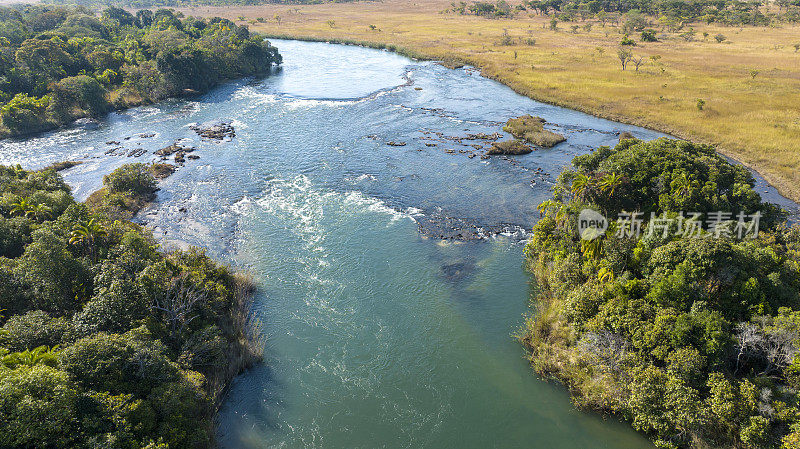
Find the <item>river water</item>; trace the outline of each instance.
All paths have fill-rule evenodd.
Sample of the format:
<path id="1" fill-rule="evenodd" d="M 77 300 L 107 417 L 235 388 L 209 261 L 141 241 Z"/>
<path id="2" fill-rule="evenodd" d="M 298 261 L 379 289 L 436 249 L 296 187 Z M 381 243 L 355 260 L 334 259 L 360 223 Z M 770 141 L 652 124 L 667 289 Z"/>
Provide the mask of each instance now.
<path id="1" fill-rule="evenodd" d="M 0 142 L 0 163 L 19 163 L 34 168 L 70 158 L 84 163 L 63 173 L 79 199 L 100 187 L 101 177 L 123 163 L 155 160 L 154 151 L 180 140 L 198 155 L 161 184 L 157 202 L 138 216 L 168 248 L 197 244 L 228 263 L 251 272 L 260 286 L 253 311 L 261 321 L 266 342 L 265 362 L 236 379 L 221 410 L 218 433 L 222 448 L 376 448 L 380 447 L 481 448 L 641 448 L 650 444 L 626 424 L 575 410 L 563 388 L 535 377 L 513 335 L 521 327 L 534 287 L 522 268 L 522 240 L 537 218 L 536 205 L 548 196 L 555 176 L 573 157 L 600 145 L 614 145 L 621 130 L 649 140 L 658 133 L 535 102 L 467 68 L 454 70 L 381 51 L 319 43 L 273 41 L 284 56 L 284 68 L 265 80 L 230 83 L 196 99 L 172 101 L 113 114 L 99 123 L 88 122 L 26 140 Z M 523 114 L 539 115 L 568 140 L 554 148 L 511 159 L 480 159 L 479 140 L 463 140 L 469 134 L 498 132 L 506 119 Z M 202 140 L 189 126 L 231 120 L 237 136 L 222 142 Z M 759 189 L 778 197 L 763 181 Z"/>

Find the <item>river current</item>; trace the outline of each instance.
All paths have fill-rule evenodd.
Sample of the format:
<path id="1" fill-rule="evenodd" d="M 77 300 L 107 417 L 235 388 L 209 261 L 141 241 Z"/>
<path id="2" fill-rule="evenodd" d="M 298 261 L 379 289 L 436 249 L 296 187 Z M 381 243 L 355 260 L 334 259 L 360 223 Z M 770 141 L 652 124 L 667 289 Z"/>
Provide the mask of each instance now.
<path id="1" fill-rule="evenodd" d="M 284 67 L 266 79 L 228 83 L 199 98 L 172 101 L 113 114 L 99 122 L 84 122 L 30 139 L 0 141 L 0 163 L 20 163 L 33 169 L 64 159 L 84 162 L 62 173 L 81 200 L 101 185 L 102 176 L 123 163 L 156 161 L 155 151 L 178 141 L 196 154 L 161 184 L 157 202 L 136 217 L 153 230 L 165 247 L 203 246 L 213 256 L 252 274 L 260 287 L 253 307 L 266 339 L 265 361 L 236 379 L 220 412 L 218 434 L 222 448 L 401 448 L 639 448 L 651 445 L 624 423 L 575 410 L 561 386 L 535 377 L 513 335 L 522 325 L 535 287 L 521 265 L 525 232 L 537 219 L 536 205 L 548 196 L 556 174 L 574 157 L 601 145 L 614 145 L 621 130 L 647 140 L 661 134 L 532 101 L 466 67 L 455 70 L 377 50 L 320 43 L 273 41 L 284 57 Z M 568 140 L 553 148 L 511 158 L 480 158 L 486 142 L 467 135 L 499 132 L 506 119 L 523 114 L 539 115 Z M 237 136 L 221 141 L 202 139 L 189 126 L 230 121 Z M 760 182 L 759 191 L 777 199 L 774 190 Z"/>

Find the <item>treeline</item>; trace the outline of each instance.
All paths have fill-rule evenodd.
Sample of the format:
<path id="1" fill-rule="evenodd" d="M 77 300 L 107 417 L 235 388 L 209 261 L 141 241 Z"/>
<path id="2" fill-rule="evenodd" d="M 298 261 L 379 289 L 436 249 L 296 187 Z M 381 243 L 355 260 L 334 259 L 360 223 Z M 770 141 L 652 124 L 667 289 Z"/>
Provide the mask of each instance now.
<path id="1" fill-rule="evenodd" d="M 764 26 L 776 23 L 800 23 L 800 0 L 782 0 L 769 4 L 758 1 L 720 0 L 593 0 L 526 0 L 514 6 L 503 0 L 498 0 L 494 2 L 486 1 L 452 3 L 452 10 L 464 14 L 471 13 L 479 16 L 497 18 L 504 17 L 509 18 L 520 12 L 528 11 L 543 15 L 549 15 L 562 21 L 582 21 L 593 19 L 603 22 L 619 23 L 629 13 L 658 17 L 661 22 L 680 23 L 701 21 L 709 24 L 714 23 L 730 26 Z"/>
<path id="2" fill-rule="evenodd" d="M 112 110 L 153 102 L 169 97 L 203 92 L 225 80 L 267 74 L 272 65 L 281 64 L 281 57 L 275 48 L 258 36 L 251 35 L 247 28 L 222 18 L 202 19 L 186 17 L 167 9 L 138 11 L 135 15 L 116 7 L 106 8 L 99 17 L 80 7 L 27 5 L 0 8 L 0 107 L 1 135 L 17 135 L 51 129 L 81 117 L 98 116 Z"/>
<path id="3" fill-rule="evenodd" d="M 206 6 L 239 6 L 269 4 L 294 4 L 303 5 L 330 3 L 348 3 L 356 0 L 47 0 L 47 3 L 56 4 L 77 5 L 94 8 L 101 7 L 105 7 L 111 5 L 139 9 L 165 8 L 197 6 L 201 5 Z"/>
<path id="4" fill-rule="evenodd" d="M 753 179 L 744 167 L 731 165 L 707 146 L 666 139 L 644 142 L 627 138 L 614 148 L 603 147 L 573 160 L 574 168 L 559 175 L 553 198 L 539 206 L 542 215 L 525 250 L 527 264 L 536 277 L 540 291 L 520 339 L 530 351 L 531 363 L 540 374 L 556 377 L 570 387 L 577 405 L 620 415 L 632 422 L 634 428 L 651 436 L 659 448 L 719 447 L 800 449 L 800 227 L 785 227 L 781 210 L 763 202 L 753 188 Z M 586 221 L 597 213 L 611 220 L 604 234 L 602 220 Z M 627 212 L 640 212 L 638 224 Z"/>
<path id="5" fill-rule="evenodd" d="M 150 234 L 114 212 L 151 197 L 156 187 L 148 165 L 136 164 L 122 167 L 106 177 L 103 197 L 96 197 L 97 208 L 74 202 L 68 186 L 54 170 L 27 171 L 17 167 L 0 166 L 0 386 L 0 448 L 132 448 L 164 449 L 214 447 L 213 417 L 222 391 L 235 374 L 261 356 L 257 345 L 252 342 L 247 316 L 251 284 L 197 250 L 163 252 Z"/>

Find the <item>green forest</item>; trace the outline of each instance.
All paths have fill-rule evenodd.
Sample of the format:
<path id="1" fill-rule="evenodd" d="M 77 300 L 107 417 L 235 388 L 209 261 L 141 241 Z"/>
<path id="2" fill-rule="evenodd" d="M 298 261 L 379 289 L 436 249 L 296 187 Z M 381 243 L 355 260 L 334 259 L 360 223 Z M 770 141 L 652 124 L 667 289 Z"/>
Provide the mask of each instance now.
<path id="1" fill-rule="evenodd" d="M 709 146 L 668 139 L 647 142 L 625 138 L 615 148 L 602 147 L 572 160 L 574 168 L 561 172 L 552 198 L 541 205 L 542 218 L 536 225 L 525 251 L 527 263 L 539 283 L 539 292 L 520 340 L 530 349 L 531 363 L 539 373 L 562 380 L 571 390 L 577 405 L 623 416 L 637 429 L 653 437 L 658 448 L 715 447 L 754 448 L 800 448 L 800 350 L 800 228 L 786 226 L 782 210 L 763 202 L 755 191 L 753 178 L 744 167 L 730 164 Z M 578 236 L 580 211 L 588 208 L 609 218 L 610 225 L 604 234 L 600 225 Z M 739 214 L 760 215 L 758 234 L 737 232 Z M 631 233 L 633 220 L 616 220 L 625 211 L 641 212 L 641 233 Z M 689 217 L 688 211 L 717 217 L 712 224 Z M 680 232 L 693 220 L 692 233 Z"/>
<path id="2" fill-rule="evenodd" d="M 98 16 L 81 7 L 27 5 L 0 9 L 0 136 L 12 136 L 52 129 L 83 117 L 98 117 L 110 111 L 153 102 L 170 97 L 202 93 L 223 81 L 249 76 L 263 76 L 282 61 L 279 52 L 262 38 L 251 34 L 246 26 L 238 26 L 229 20 L 220 18 L 202 19 L 186 17 L 167 9 L 137 11 L 134 15 L 120 8 L 109 7 Z"/>
<path id="3" fill-rule="evenodd" d="M 255 327 L 248 318 L 252 282 L 209 259 L 201 250 L 163 252 L 148 231 L 124 219 L 154 194 L 156 183 L 147 164 L 128 164 L 105 176 L 103 192 L 90 205 L 75 202 L 61 176 L 51 169 L 30 172 L 17 167 L 0 167 L 0 325 L 0 448 L 193 448 L 214 446 L 213 417 L 225 387 L 237 373 L 260 358 L 260 348 L 253 338 Z"/>

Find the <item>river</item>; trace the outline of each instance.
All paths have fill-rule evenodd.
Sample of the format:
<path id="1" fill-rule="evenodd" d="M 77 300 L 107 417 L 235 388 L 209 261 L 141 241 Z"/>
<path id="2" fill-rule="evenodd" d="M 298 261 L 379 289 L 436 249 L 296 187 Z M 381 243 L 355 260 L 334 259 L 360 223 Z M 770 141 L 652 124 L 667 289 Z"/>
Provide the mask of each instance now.
<path id="1" fill-rule="evenodd" d="M 267 342 L 264 363 L 237 377 L 220 412 L 218 434 L 222 448 L 375 448 L 379 447 L 482 448 L 639 448 L 651 445 L 626 424 L 574 409 L 564 388 L 535 377 L 513 335 L 521 326 L 535 287 L 522 268 L 523 233 L 537 220 L 536 205 L 548 196 L 555 176 L 573 157 L 601 145 L 613 145 L 622 130 L 648 140 L 661 134 L 532 101 L 468 68 L 452 70 L 430 62 L 418 62 L 384 51 L 319 43 L 274 41 L 286 61 L 282 69 L 266 79 L 228 83 L 201 97 L 128 110 L 98 122 L 86 122 L 29 139 L 0 141 L 0 163 L 20 163 L 33 168 L 68 159 L 84 162 L 63 174 L 81 200 L 101 185 L 101 177 L 123 163 L 155 161 L 154 151 L 180 140 L 198 155 L 161 184 L 157 202 L 138 216 L 168 248 L 199 244 L 215 257 L 252 273 L 259 286 L 254 308 Z M 506 119 L 523 114 L 539 115 L 568 141 L 521 157 L 480 159 L 479 140 L 463 140 L 469 134 L 498 132 Z M 189 126 L 231 120 L 237 136 L 222 142 L 201 139 Z M 761 180 L 759 189 L 769 197 L 781 198 Z"/>

